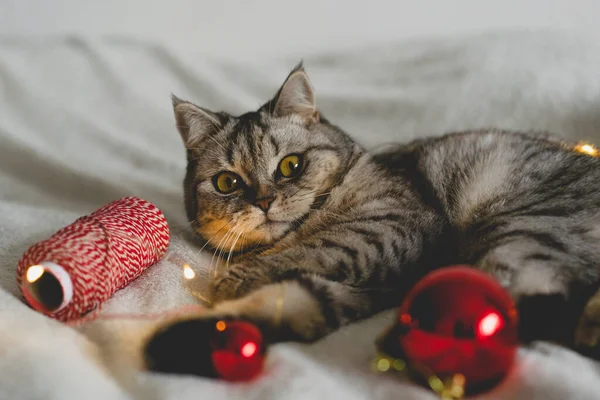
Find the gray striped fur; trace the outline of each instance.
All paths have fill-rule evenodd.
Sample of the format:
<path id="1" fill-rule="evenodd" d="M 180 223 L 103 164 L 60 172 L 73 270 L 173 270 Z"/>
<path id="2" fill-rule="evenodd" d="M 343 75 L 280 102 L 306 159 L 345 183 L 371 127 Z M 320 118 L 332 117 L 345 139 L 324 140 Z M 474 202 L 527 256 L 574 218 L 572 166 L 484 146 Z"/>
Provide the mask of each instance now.
<path id="1" fill-rule="evenodd" d="M 217 302 L 210 315 L 246 317 L 264 326 L 272 340 L 314 340 L 345 324 L 398 304 L 414 282 L 432 269 L 455 263 L 468 263 L 491 273 L 512 293 L 520 308 L 522 339 L 554 339 L 572 345 L 574 329 L 585 305 L 600 282 L 600 159 L 576 152 L 572 146 L 550 136 L 490 130 L 452 134 L 389 147 L 377 153 L 368 152 L 318 112 L 309 79 L 301 65 L 294 69 L 275 97 L 258 110 L 238 117 L 209 111 L 174 97 L 175 116 L 188 153 L 188 167 L 184 185 L 187 214 L 196 232 L 227 260 L 212 284 L 214 298 Z M 279 161 L 290 153 L 304 154 L 305 168 L 298 178 L 288 181 L 278 179 L 275 172 Z M 213 176 L 223 170 L 236 172 L 246 183 L 245 189 L 224 197 L 213 187 Z M 267 215 L 256 203 L 263 198 L 274 198 Z"/>

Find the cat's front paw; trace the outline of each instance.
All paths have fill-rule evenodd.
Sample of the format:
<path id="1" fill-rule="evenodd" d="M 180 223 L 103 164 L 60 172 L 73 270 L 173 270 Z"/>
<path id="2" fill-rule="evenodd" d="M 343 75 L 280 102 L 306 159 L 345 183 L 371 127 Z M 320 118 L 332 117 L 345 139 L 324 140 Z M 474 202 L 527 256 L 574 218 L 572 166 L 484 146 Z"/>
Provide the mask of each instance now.
<path id="1" fill-rule="evenodd" d="M 211 297 L 214 302 L 219 302 L 239 298 L 260 287 L 267 283 L 271 283 L 263 269 L 258 266 L 251 263 L 245 263 L 243 264 L 234 264 L 230 266 L 215 278 L 211 285 Z"/>

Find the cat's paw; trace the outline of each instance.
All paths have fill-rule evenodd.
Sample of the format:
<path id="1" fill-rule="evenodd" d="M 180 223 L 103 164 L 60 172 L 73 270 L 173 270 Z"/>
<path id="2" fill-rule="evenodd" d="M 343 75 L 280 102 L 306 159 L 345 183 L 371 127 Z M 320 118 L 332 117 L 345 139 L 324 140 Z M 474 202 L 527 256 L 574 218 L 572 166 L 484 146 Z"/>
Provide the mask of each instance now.
<path id="1" fill-rule="evenodd" d="M 214 278 L 210 285 L 210 291 L 212 302 L 219 302 L 232 299 L 239 297 L 237 293 L 242 284 L 243 280 L 238 274 L 239 273 L 235 271 L 242 268 L 234 264 L 225 271 L 222 272 Z"/>
<path id="2" fill-rule="evenodd" d="M 214 302 L 219 302 L 239 298 L 245 295 L 269 282 L 269 280 L 263 269 L 255 265 L 243 263 L 245 264 L 234 264 L 229 267 L 218 275 L 211 284 L 211 297 Z"/>
<path id="3" fill-rule="evenodd" d="M 583 311 L 574 335 L 575 345 L 578 350 L 597 359 L 600 359 L 600 289 L 595 295 L 591 297 Z"/>

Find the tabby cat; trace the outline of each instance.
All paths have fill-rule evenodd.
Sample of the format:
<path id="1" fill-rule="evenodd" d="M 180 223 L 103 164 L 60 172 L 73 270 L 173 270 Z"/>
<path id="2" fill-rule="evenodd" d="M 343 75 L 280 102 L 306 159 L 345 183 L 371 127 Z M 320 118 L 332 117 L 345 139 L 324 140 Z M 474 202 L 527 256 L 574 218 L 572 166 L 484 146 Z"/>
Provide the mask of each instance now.
<path id="1" fill-rule="evenodd" d="M 147 353 L 152 369 L 186 372 L 182 366 L 194 351 L 179 347 L 184 336 L 198 337 L 202 319 L 236 316 L 254 321 L 274 340 L 313 341 L 348 323 L 399 304 L 405 291 L 428 271 L 451 264 L 468 263 L 493 275 L 510 291 L 518 305 L 521 314 L 520 331 L 522 340 L 547 339 L 570 345 L 595 345 L 600 317 L 600 297 L 593 297 L 600 281 L 600 159 L 574 151 L 572 146 L 550 136 L 491 130 L 450 134 L 389 147 L 374 154 L 366 150 L 317 110 L 313 89 L 301 63 L 291 72 L 274 98 L 255 111 L 235 117 L 223 112 L 213 112 L 173 96 L 176 123 L 187 150 L 188 165 L 184 185 L 186 212 L 196 233 L 227 260 L 212 283 L 213 309 L 202 316 L 175 322 L 160 330 Z"/>

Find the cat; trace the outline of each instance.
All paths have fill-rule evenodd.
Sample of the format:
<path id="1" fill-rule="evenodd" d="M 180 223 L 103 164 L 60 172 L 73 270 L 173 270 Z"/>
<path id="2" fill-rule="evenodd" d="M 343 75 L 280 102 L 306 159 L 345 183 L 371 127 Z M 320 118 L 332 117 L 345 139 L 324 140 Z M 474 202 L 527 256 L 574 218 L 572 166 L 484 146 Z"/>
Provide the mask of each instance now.
<path id="1" fill-rule="evenodd" d="M 540 339 L 551 340 L 574 347 L 594 346 L 600 317 L 600 296 L 594 295 L 600 281 L 600 158 L 575 151 L 572 145 L 550 135 L 489 130 L 455 133 L 389 146 L 372 154 L 319 112 L 308 76 L 302 64 L 293 69 L 274 97 L 257 110 L 235 117 L 223 112 L 213 112 L 172 96 L 176 124 L 187 150 L 188 166 L 183 186 L 187 216 L 196 234 L 229 260 L 211 284 L 214 306 L 203 315 L 169 323 L 157 333 L 161 344 L 148 352 L 153 369 L 182 371 L 181 362 L 191 354 L 188 345 L 176 352 L 182 337 L 198 335 L 199 320 L 233 317 L 248 319 L 262 327 L 271 341 L 314 341 L 348 323 L 398 305 L 407 289 L 431 270 L 456 263 L 470 264 L 494 276 L 512 294 L 520 313 L 519 335 L 524 342 Z"/>

